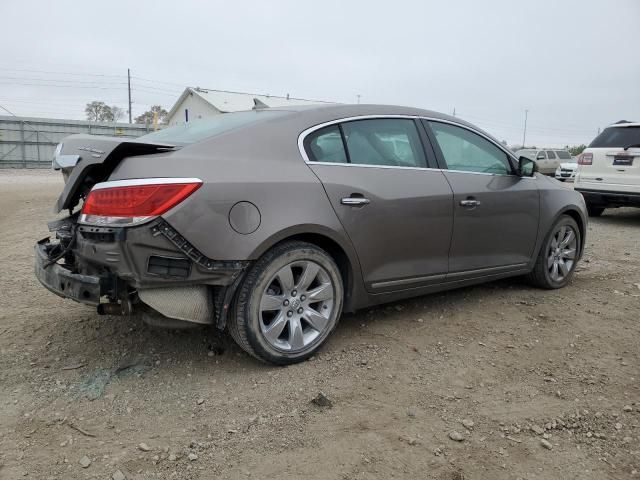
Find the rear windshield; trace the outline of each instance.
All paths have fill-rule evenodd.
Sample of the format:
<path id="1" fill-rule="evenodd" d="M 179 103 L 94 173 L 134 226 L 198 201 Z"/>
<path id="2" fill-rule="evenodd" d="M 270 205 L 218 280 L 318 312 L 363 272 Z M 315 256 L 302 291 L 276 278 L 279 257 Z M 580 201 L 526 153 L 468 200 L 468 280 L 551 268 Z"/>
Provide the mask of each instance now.
<path id="1" fill-rule="evenodd" d="M 632 127 L 609 127 L 605 129 L 593 140 L 589 146 L 589 148 L 593 148 L 624 147 L 637 144 L 640 144 L 640 126 L 634 126 Z"/>
<path id="2" fill-rule="evenodd" d="M 139 137 L 139 141 L 155 142 L 186 145 L 198 142 L 205 139 L 228 131 L 237 128 L 261 121 L 284 115 L 290 112 L 284 111 L 255 110 L 257 111 L 247 111 L 219 114 L 204 119 L 198 120 L 181 125 L 167 128 Z"/>
<path id="3" fill-rule="evenodd" d="M 571 154 L 570 156 L 569 152 L 560 150 L 561 151 L 555 151 L 556 155 L 561 159 L 571 159 Z"/>

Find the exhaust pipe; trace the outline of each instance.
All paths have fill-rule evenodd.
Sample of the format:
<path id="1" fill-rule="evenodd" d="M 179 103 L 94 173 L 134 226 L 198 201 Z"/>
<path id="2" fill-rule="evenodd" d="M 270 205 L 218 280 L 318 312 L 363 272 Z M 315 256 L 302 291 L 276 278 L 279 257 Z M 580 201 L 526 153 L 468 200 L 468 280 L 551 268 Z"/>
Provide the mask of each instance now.
<path id="1" fill-rule="evenodd" d="M 127 316 L 133 314 L 133 307 L 130 301 L 127 299 L 119 302 L 102 303 L 97 306 L 97 313 L 100 315 L 106 315 Z"/>

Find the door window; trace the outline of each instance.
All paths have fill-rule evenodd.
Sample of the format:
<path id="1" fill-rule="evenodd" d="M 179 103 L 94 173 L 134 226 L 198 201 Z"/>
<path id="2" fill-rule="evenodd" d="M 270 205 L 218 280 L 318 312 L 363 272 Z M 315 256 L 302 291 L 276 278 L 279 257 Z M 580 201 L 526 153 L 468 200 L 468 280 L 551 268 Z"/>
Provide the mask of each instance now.
<path id="1" fill-rule="evenodd" d="M 429 122 L 448 168 L 454 170 L 479 173 L 500 174 L 506 175 L 513 173 L 506 153 L 495 145 L 481 136 L 461 127 L 437 122 Z"/>
<path id="2" fill-rule="evenodd" d="M 339 127 L 335 124 L 318 130 L 314 132 L 305 139 L 305 147 L 311 161 L 327 163 L 347 163 L 348 161 Z"/>
<path id="3" fill-rule="evenodd" d="M 348 152 L 348 158 L 352 164 L 406 167 L 426 167 L 426 159 L 415 122 L 411 119 L 372 119 L 368 120 L 359 120 L 342 123 L 342 128 Z"/>
<path id="4" fill-rule="evenodd" d="M 548 158 L 549 159 L 556 159 L 556 156 L 554 152 L 552 151 L 546 151 Z"/>
<path id="5" fill-rule="evenodd" d="M 537 154 L 536 160 L 546 160 L 547 158 L 545 152 L 541 151 Z"/>

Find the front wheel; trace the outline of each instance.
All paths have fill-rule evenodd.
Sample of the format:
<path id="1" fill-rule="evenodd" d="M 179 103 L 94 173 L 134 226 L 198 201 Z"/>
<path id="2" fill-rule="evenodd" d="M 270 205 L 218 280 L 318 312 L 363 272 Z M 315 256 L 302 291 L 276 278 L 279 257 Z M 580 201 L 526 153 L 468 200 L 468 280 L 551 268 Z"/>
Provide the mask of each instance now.
<path id="1" fill-rule="evenodd" d="M 581 237 L 579 228 L 574 219 L 567 215 L 562 215 L 554 224 L 547 236 L 537 258 L 534 268 L 528 277 L 533 285 L 547 289 L 555 289 L 565 287 L 572 278 L 578 259 L 581 246 Z"/>
<path id="2" fill-rule="evenodd" d="M 317 351 L 336 326 L 342 310 L 343 300 L 343 286 L 341 274 L 333 259 L 323 250 L 309 243 L 294 241 L 278 245 L 263 255 L 250 269 L 238 291 L 229 325 L 230 334 L 242 349 L 262 361 L 280 365 L 296 363 L 307 359 Z"/>

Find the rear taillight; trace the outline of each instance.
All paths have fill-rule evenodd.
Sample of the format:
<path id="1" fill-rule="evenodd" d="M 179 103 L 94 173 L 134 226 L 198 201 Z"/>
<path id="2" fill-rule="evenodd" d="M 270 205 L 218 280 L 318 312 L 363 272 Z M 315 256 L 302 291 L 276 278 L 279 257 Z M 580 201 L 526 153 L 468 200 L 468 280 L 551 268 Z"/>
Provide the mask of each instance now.
<path id="1" fill-rule="evenodd" d="M 85 201 L 81 212 L 80 223 L 95 225 L 113 225 L 126 226 L 140 223 L 161 215 L 184 200 L 199 188 L 202 184 L 202 180 L 190 178 L 156 178 L 154 179 L 142 179 L 105 182 L 94 185 Z"/>
<path id="2" fill-rule="evenodd" d="M 581 165 L 592 165 L 593 159 L 593 154 L 588 152 L 587 153 L 583 153 L 578 156 L 578 164 Z"/>

